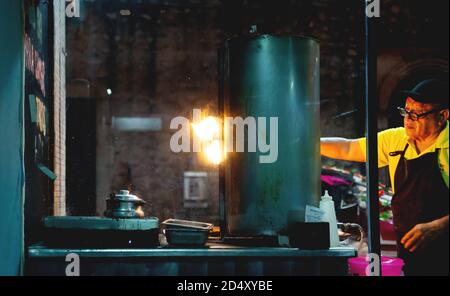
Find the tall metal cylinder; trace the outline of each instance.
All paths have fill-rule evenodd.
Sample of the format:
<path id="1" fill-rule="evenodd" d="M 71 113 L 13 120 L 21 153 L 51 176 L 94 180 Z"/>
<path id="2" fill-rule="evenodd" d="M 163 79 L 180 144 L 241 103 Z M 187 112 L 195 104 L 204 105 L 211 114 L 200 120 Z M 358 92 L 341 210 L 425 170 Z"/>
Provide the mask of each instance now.
<path id="1" fill-rule="evenodd" d="M 245 152 L 230 152 L 221 166 L 221 221 L 225 236 L 255 237 L 260 236 L 275 236 L 288 225 L 289 220 L 303 220 L 306 205 L 317 206 L 320 194 L 320 147 L 319 80 L 319 45 L 316 40 L 307 37 L 261 35 L 229 39 L 221 50 L 219 64 L 220 80 L 219 85 L 221 114 L 225 118 L 247 117 L 266 118 L 266 134 L 261 134 L 261 125 L 257 126 L 257 135 L 269 142 L 270 129 L 269 124 L 271 117 L 278 119 L 278 154 L 275 162 L 261 163 L 260 156 L 269 154 L 261 152 L 258 145 L 255 152 L 248 152 L 248 143 L 252 136 L 249 129 L 245 129 L 246 141 Z"/>

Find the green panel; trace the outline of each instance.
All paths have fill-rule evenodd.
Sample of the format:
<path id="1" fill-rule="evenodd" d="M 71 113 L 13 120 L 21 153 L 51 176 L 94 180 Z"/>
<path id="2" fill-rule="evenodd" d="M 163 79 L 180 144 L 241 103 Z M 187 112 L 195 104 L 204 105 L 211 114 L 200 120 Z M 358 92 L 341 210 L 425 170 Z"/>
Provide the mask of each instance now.
<path id="1" fill-rule="evenodd" d="M 32 95 L 29 95 L 29 108 L 30 112 L 31 122 L 35 123 L 37 122 L 37 118 L 36 101 L 36 96 Z"/>
<path id="2" fill-rule="evenodd" d="M 17 275 L 21 273 L 21 262 L 23 251 L 23 201 L 24 183 L 23 122 L 23 83 L 24 79 L 23 60 L 23 38 L 22 1 L 12 0 L 0 0 L 0 7 L 0 126 L 0 138 L 2 142 L 0 146 L 0 186 L 1 190 L 0 197 L 0 252 L 1 256 L 0 263 L 0 275 Z"/>
<path id="3" fill-rule="evenodd" d="M 42 172 L 48 177 L 52 180 L 55 180 L 57 178 L 56 174 L 43 164 L 39 163 L 37 166 L 41 172 Z"/>

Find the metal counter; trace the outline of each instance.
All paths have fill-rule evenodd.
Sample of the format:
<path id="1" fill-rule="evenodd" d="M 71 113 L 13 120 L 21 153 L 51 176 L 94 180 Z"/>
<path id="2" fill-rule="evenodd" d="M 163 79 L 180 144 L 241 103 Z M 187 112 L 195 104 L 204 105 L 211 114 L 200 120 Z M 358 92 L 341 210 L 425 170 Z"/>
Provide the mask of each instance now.
<path id="1" fill-rule="evenodd" d="M 249 276 L 306 275 L 347 275 L 347 258 L 356 256 L 355 248 L 347 247 L 332 248 L 328 250 L 301 250 L 293 248 L 269 247 L 239 247 L 214 243 L 204 248 L 176 248 L 162 247 L 151 249 L 52 249 L 41 246 L 31 246 L 28 250 L 28 255 L 26 267 L 26 275 L 65 275 L 65 270 L 69 262 L 65 261 L 66 256 L 71 253 L 79 254 L 80 260 L 80 275 L 130 275 L 153 276 L 224 276 L 245 275 Z"/>

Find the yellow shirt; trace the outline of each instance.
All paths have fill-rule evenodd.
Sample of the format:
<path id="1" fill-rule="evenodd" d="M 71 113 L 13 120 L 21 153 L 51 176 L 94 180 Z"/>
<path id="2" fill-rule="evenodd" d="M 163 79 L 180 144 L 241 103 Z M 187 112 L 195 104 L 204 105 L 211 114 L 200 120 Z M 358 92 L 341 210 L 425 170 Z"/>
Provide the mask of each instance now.
<path id="1" fill-rule="evenodd" d="M 445 183 L 449 188 L 449 125 L 447 120 L 446 127 L 439 135 L 435 143 L 427 149 L 419 154 L 417 154 L 414 144 L 407 136 L 404 128 L 395 128 L 386 130 L 378 133 L 378 167 L 381 168 L 389 165 L 389 171 L 392 188 L 395 193 L 394 182 L 394 178 L 396 170 L 400 157 L 399 155 L 395 156 L 390 156 L 389 153 L 396 151 L 403 151 L 408 143 L 410 143 L 405 153 L 405 159 L 414 159 L 422 156 L 428 153 L 432 153 L 439 149 L 439 154 L 438 156 L 440 169 Z M 366 139 L 361 137 L 358 141 L 365 157 L 366 157 Z"/>

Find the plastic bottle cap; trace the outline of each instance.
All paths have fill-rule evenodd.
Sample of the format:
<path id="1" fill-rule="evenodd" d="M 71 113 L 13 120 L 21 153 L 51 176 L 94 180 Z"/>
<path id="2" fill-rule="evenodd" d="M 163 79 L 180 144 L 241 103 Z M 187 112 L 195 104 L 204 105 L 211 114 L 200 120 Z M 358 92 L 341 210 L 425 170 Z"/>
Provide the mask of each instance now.
<path id="1" fill-rule="evenodd" d="M 332 197 L 328 194 L 328 190 L 325 190 L 325 193 L 322 197 L 323 200 L 332 200 Z"/>

